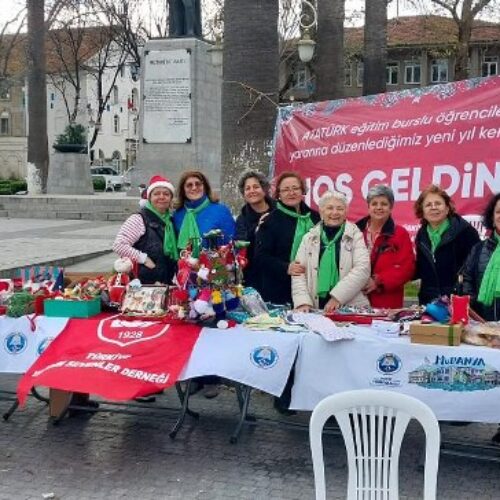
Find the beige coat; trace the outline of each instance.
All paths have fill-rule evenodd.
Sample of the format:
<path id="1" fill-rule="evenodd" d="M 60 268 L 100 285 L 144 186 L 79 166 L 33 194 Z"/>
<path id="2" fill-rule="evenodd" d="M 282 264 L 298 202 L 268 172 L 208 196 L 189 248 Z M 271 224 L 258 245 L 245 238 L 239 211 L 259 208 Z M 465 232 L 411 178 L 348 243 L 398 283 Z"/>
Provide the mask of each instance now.
<path id="1" fill-rule="evenodd" d="M 335 298 L 341 305 L 369 306 L 369 301 L 361 291 L 366 284 L 370 276 L 370 258 L 361 232 L 354 223 L 346 222 L 344 233 L 341 238 L 339 264 L 339 282 L 330 292 L 331 297 Z M 318 309 L 319 302 L 317 294 L 317 276 L 319 263 L 320 245 L 320 233 L 321 225 L 317 223 L 303 238 L 297 253 L 296 260 L 306 267 L 305 274 L 292 277 L 292 294 L 294 306 L 309 305 Z"/>

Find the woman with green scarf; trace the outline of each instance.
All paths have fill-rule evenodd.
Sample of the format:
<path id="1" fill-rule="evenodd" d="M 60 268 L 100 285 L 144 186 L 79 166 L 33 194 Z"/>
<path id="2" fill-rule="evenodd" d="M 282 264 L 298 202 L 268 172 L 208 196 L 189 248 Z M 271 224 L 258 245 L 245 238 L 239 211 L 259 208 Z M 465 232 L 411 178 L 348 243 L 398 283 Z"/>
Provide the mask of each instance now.
<path id="1" fill-rule="evenodd" d="M 303 200 L 306 190 L 304 181 L 299 175 L 293 172 L 284 172 L 276 180 L 274 196 L 277 202 L 276 207 L 270 214 L 262 218 L 257 228 L 256 235 L 255 260 L 255 272 L 258 278 L 259 290 L 264 300 L 277 304 L 292 304 L 291 287 L 291 278 L 304 272 L 304 267 L 297 262 L 296 254 L 303 237 L 319 220 L 319 214 L 308 207 Z"/>
<path id="2" fill-rule="evenodd" d="M 121 257 L 127 257 L 138 265 L 137 274 L 142 284 L 152 284 L 156 283 L 171 284 L 177 266 L 178 254 L 176 237 L 170 211 L 174 193 L 174 187 L 168 179 L 159 175 L 155 175 L 151 179 L 146 191 L 147 199 L 139 212 L 130 216 L 121 227 L 113 246 L 113 250 Z"/>
<path id="3" fill-rule="evenodd" d="M 435 299 L 445 295 L 448 296 L 454 292 L 458 274 L 475 244 L 479 242 L 479 236 L 476 230 L 464 219 L 455 213 L 454 204 L 446 191 L 435 185 L 431 185 L 422 191 L 415 203 L 415 216 L 421 220 L 421 226 L 417 233 L 415 241 L 416 253 L 416 272 L 415 279 L 420 279 L 419 303 L 424 306 Z"/>
<path id="4" fill-rule="evenodd" d="M 341 306 L 347 305 L 360 307 L 369 306 L 369 301 L 362 291 L 370 277 L 370 259 L 363 235 L 356 225 L 346 220 L 347 212 L 347 199 L 343 193 L 327 191 L 321 197 L 318 203 L 321 218 L 321 222 L 309 231 L 302 241 L 296 256 L 297 261 L 304 266 L 305 272 L 292 278 L 293 303 L 297 310 L 308 312 L 311 308 L 322 309 L 329 314 Z"/>
<path id="5" fill-rule="evenodd" d="M 198 256 L 202 243 L 206 243 L 202 236 L 212 230 L 219 229 L 222 234 L 220 244 L 227 244 L 232 240 L 235 230 L 235 221 L 228 207 L 218 201 L 212 190 L 208 178 L 200 171 L 188 171 L 183 173 L 179 181 L 176 203 L 176 208 L 173 218 L 175 227 L 178 232 L 178 249 L 183 250 L 189 245 L 192 249 L 194 257 Z"/>
<path id="6" fill-rule="evenodd" d="M 487 239 L 475 245 L 466 261 L 463 271 L 463 292 L 471 297 L 471 307 L 483 318 L 488 321 L 500 321 L 500 193 L 496 193 L 490 200 L 483 214 L 483 225 L 492 232 Z"/>

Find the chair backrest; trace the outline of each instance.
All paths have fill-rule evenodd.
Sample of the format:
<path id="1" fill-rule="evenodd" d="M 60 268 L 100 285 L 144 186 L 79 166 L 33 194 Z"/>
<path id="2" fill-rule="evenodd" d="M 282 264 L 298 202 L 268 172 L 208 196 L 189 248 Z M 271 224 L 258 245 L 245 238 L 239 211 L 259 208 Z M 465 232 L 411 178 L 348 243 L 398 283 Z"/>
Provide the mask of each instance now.
<path id="1" fill-rule="evenodd" d="M 312 414 L 309 428 L 316 494 L 316 500 L 326 500 L 326 494 L 322 439 L 323 429 L 326 421 L 332 416 L 336 418 L 344 439 L 347 453 L 348 469 L 347 500 L 397 500 L 399 496 L 398 474 L 401 443 L 408 424 L 411 418 L 418 420 L 424 429 L 426 441 L 424 480 L 424 500 L 435 500 L 440 446 L 440 431 L 437 419 L 431 409 L 424 403 L 412 397 L 399 393 L 381 390 L 355 390 L 341 393 L 327 397 L 316 406 Z"/>

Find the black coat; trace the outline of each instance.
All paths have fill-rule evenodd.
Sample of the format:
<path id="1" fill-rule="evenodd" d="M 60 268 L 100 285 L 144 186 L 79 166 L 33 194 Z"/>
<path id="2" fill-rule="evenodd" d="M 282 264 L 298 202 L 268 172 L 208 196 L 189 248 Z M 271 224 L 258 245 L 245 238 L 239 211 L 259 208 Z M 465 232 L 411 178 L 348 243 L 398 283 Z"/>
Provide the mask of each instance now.
<path id="1" fill-rule="evenodd" d="M 474 246 L 466 262 L 462 271 L 463 279 L 463 293 L 471 296 L 471 308 L 487 321 L 500 321 L 500 298 L 495 298 L 491 306 L 487 306 L 481 303 L 477 302 L 477 298 L 486 268 L 497 245 L 496 239 L 492 236 Z"/>
<path id="2" fill-rule="evenodd" d="M 443 295 L 449 295 L 454 291 L 458 274 L 462 267 L 473 246 L 479 242 L 479 236 L 476 230 L 463 218 L 455 214 L 450 219 L 450 227 L 443 235 L 439 246 L 433 255 L 431 244 L 427 231 L 427 222 L 423 223 L 417 233 L 415 242 L 416 252 L 416 274 L 415 279 L 422 279 L 419 294 L 419 304 L 426 304 Z"/>
<path id="3" fill-rule="evenodd" d="M 139 264 L 138 277 L 142 284 L 154 284 L 156 281 L 164 284 L 171 284 L 174 275 L 177 269 L 177 265 L 176 261 L 165 255 L 163 249 L 165 226 L 164 222 L 152 212 L 146 209 L 142 209 L 139 213 L 143 219 L 146 231 L 141 237 L 133 246 L 136 249 L 147 254 L 148 256 L 156 265 L 154 269 L 150 269 L 143 264 Z"/>
<path id="4" fill-rule="evenodd" d="M 275 204 L 274 200 L 265 198 L 270 208 L 267 212 L 259 213 L 252 209 L 250 205 L 246 204 L 242 207 L 240 215 L 236 218 L 235 240 L 242 240 L 250 242 L 247 252 L 248 264 L 244 271 L 244 285 L 253 287 L 260 291 L 259 276 L 258 268 L 255 265 L 255 244 L 256 230 L 260 220 L 263 216 L 271 211 L 275 208 Z"/>
<path id="5" fill-rule="evenodd" d="M 256 246 L 255 261 L 260 282 L 260 292 L 265 301 L 269 301 L 278 304 L 292 304 L 291 287 L 291 278 L 288 272 L 290 261 L 290 254 L 294 238 L 297 223 L 297 219 L 290 216 L 275 208 L 260 225 L 256 234 Z M 320 221 L 319 214 L 302 202 L 300 210 L 302 214 L 311 212 L 311 219 L 314 224 Z"/>

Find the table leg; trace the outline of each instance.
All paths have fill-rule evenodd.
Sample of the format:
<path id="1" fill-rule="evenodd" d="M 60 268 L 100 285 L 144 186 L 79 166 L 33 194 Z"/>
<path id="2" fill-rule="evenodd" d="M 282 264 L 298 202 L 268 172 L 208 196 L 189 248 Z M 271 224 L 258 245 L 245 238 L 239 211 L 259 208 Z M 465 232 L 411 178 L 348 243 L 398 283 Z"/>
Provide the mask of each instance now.
<path id="1" fill-rule="evenodd" d="M 236 427 L 233 433 L 230 438 L 230 443 L 234 445 L 237 441 L 242 428 L 243 424 L 246 420 L 256 420 L 248 415 L 248 409 L 250 400 L 251 390 L 252 388 L 249 386 L 241 386 L 240 383 L 237 387 L 238 402 L 241 402 L 240 407 L 240 417 Z"/>
<path id="2" fill-rule="evenodd" d="M 19 401 L 17 399 L 11 406 L 7 412 L 3 414 L 3 418 L 6 422 L 10 417 L 14 412 L 15 412 L 19 405 Z"/>
<path id="3" fill-rule="evenodd" d="M 189 409 L 189 403 L 190 391 L 192 379 L 188 379 L 185 390 L 182 390 L 181 382 L 177 382 L 175 386 L 177 391 L 178 396 L 182 404 L 181 411 L 177 420 L 168 436 L 173 439 L 175 438 L 177 433 L 182 426 L 186 413 L 196 419 L 199 418 L 199 414 Z"/>

